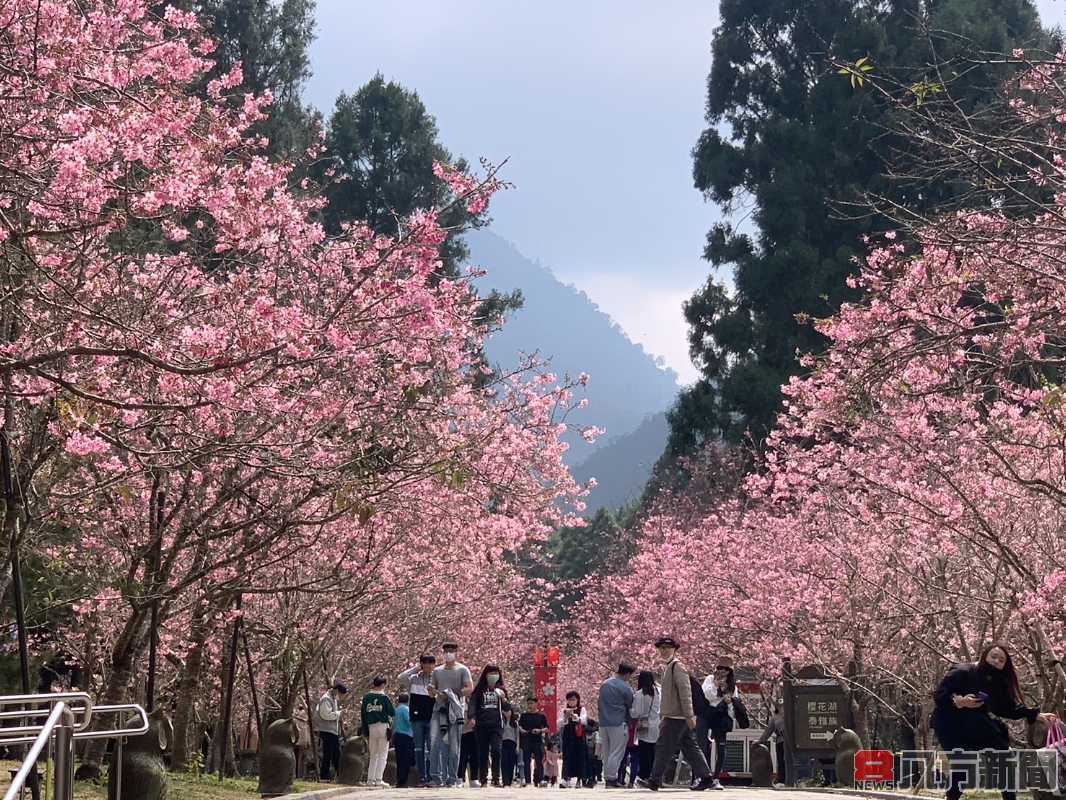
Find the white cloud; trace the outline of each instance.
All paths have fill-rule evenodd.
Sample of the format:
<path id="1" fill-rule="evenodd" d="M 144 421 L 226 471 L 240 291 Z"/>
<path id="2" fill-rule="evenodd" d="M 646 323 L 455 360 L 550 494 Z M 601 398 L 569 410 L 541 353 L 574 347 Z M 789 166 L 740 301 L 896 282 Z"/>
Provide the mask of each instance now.
<path id="1" fill-rule="evenodd" d="M 631 275 L 599 272 L 572 272 L 563 277 L 588 295 L 599 307 L 616 321 L 633 341 L 641 344 L 648 353 L 662 357 L 666 364 L 677 372 L 683 384 L 691 383 L 699 377 L 688 356 L 687 329 L 681 310 L 682 303 L 690 297 L 696 287 L 688 288 L 654 284 Z"/>

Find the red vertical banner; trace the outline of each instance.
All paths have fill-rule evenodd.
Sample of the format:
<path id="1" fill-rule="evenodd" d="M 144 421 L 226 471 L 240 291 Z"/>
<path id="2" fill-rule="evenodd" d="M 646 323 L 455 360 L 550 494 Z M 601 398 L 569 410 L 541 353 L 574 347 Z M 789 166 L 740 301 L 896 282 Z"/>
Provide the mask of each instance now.
<path id="1" fill-rule="evenodd" d="M 547 718 L 550 729 L 553 734 L 557 732 L 558 710 L 557 681 L 557 666 L 537 665 L 534 669 L 534 683 L 535 695 L 542 711 Z"/>

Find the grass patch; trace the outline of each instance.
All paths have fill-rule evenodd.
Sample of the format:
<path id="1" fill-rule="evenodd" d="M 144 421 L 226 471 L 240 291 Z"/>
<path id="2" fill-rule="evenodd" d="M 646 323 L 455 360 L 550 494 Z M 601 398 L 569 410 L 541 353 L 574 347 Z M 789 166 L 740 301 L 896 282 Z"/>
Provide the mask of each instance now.
<path id="1" fill-rule="evenodd" d="M 169 776 L 170 784 L 170 796 L 179 800 L 247 800 L 259 796 L 257 778 L 226 778 L 220 782 L 216 776 L 208 775 L 197 776 L 187 773 L 171 772 Z M 107 795 L 106 781 L 96 785 L 88 782 L 76 782 L 74 793 L 74 800 L 106 800 Z M 19 762 L 3 761 L 0 765 L 0 792 L 5 791 L 10 784 L 10 770 L 19 768 Z M 324 784 L 296 781 L 293 791 L 300 792 L 323 788 Z M 30 796 L 27 790 L 26 797 Z"/>

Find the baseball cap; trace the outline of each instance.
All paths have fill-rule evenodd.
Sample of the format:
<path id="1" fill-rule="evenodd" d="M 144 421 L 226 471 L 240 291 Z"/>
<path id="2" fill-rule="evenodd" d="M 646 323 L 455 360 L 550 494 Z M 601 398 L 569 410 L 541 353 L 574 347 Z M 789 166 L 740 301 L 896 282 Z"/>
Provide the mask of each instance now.
<path id="1" fill-rule="evenodd" d="M 679 650 L 680 646 L 675 639 L 669 636 L 662 636 L 657 639 L 655 643 L 655 647 L 671 647 Z"/>

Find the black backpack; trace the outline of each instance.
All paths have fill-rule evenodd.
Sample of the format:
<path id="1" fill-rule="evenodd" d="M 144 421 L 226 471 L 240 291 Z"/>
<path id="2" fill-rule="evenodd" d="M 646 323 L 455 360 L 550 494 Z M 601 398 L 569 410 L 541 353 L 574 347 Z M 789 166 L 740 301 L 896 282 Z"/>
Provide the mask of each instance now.
<path id="1" fill-rule="evenodd" d="M 690 674 L 690 680 L 694 715 L 698 718 L 702 718 L 706 719 L 710 711 L 710 705 L 703 691 L 702 684 L 694 676 Z"/>

